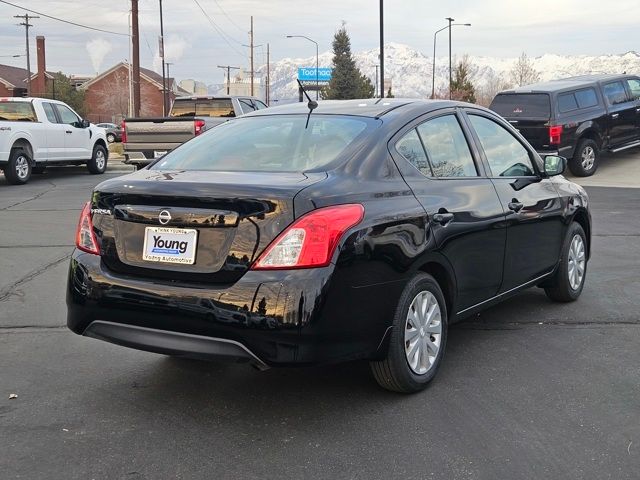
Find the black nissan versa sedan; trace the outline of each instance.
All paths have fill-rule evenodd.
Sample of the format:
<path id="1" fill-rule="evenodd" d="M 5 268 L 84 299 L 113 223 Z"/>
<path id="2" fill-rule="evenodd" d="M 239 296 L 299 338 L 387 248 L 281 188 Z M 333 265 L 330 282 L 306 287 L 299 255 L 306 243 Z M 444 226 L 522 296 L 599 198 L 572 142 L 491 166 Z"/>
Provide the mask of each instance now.
<path id="1" fill-rule="evenodd" d="M 245 361 L 260 367 L 304 365 L 360 359 L 370 360 L 374 377 L 382 387 L 403 393 L 423 389 L 442 364 L 449 324 L 530 287 L 542 287 L 553 301 L 577 300 L 583 288 L 590 249 L 591 222 L 586 191 L 562 177 L 566 159 L 555 156 L 540 157 L 509 123 L 487 109 L 458 102 L 390 99 L 321 102 L 313 112 L 304 104 L 282 106 L 252 113 L 217 127 L 174 150 L 145 169 L 98 184 L 82 212 L 68 278 L 68 327 L 76 333 L 129 347 L 181 357 Z"/>

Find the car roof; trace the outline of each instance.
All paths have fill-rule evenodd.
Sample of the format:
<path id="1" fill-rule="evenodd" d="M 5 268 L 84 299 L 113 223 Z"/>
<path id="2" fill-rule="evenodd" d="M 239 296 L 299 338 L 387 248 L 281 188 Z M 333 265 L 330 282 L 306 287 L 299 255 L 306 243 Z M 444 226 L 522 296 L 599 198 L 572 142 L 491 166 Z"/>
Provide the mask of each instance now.
<path id="1" fill-rule="evenodd" d="M 532 84 L 503 91 L 499 94 L 515 94 L 538 93 L 549 93 L 562 91 L 591 86 L 595 83 L 613 80 L 618 80 L 628 78 L 628 75 L 622 74 L 590 74 L 570 77 Z"/>
<path id="2" fill-rule="evenodd" d="M 318 107 L 313 110 L 313 114 L 353 115 L 374 118 L 379 118 L 393 111 L 402 110 L 406 108 L 422 106 L 426 112 L 443 108 L 462 105 L 470 106 L 464 103 L 446 100 L 428 100 L 405 98 L 372 98 L 368 99 L 340 100 L 324 100 L 318 101 Z M 300 102 L 265 109 L 243 115 L 243 117 L 271 115 L 306 114 L 310 111 L 306 102 Z"/>

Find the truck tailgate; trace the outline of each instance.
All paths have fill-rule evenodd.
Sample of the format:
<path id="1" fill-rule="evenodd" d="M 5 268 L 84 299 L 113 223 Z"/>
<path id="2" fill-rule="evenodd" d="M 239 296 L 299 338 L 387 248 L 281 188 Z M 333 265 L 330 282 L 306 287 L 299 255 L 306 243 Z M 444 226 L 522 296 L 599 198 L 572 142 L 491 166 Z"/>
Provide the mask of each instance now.
<path id="1" fill-rule="evenodd" d="M 187 118 L 175 117 L 173 118 L 149 119 L 126 119 L 126 134 L 127 144 L 137 145 L 144 144 L 154 145 L 163 144 L 181 144 L 189 140 L 195 136 L 195 124 L 193 118 Z"/>

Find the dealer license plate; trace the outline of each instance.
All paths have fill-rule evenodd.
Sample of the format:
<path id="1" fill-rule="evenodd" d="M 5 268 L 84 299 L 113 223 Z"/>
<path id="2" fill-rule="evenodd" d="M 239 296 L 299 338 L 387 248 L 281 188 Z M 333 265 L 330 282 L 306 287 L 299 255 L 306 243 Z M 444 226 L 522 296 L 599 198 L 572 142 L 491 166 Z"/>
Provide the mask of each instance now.
<path id="1" fill-rule="evenodd" d="M 197 230 L 193 229 L 184 229 L 160 227 L 146 227 L 143 250 L 143 260 L 147 261 L 156 262 L 184 264 L 194 264 L 195 260 L 197 241 Z"/>

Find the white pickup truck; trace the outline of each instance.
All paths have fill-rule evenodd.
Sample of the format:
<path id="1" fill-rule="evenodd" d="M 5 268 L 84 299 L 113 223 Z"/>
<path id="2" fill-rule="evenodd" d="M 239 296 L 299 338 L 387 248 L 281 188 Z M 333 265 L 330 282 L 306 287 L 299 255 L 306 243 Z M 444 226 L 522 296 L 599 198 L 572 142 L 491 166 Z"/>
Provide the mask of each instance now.
<path id="1" fill-rule="evenodd" d="M 0 98 L 0 169 L 4 171 L 5 177 L 10 184 L 18 185 L 27 183 L 32 173 L 41 173 L 49 165 L 75 165 L 86 164 L 90 174 L 101 174 L 106 170 L 108 155 L 107 143 L 105 130 L 89 123 L 78 115 L 67 105 L 60 101 L 38 98 L 10 97 L 12 98 Z"/>

